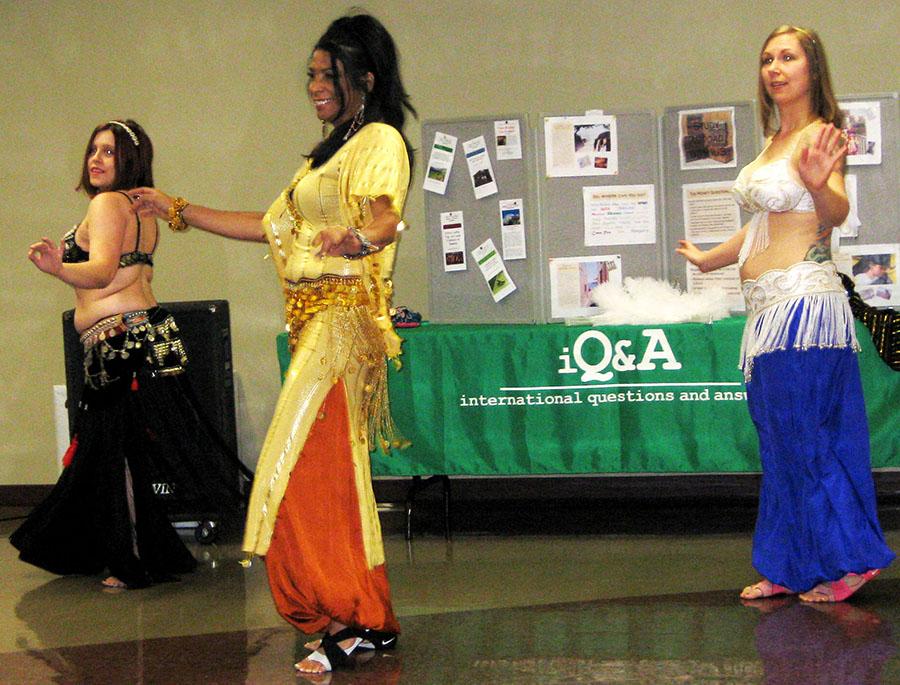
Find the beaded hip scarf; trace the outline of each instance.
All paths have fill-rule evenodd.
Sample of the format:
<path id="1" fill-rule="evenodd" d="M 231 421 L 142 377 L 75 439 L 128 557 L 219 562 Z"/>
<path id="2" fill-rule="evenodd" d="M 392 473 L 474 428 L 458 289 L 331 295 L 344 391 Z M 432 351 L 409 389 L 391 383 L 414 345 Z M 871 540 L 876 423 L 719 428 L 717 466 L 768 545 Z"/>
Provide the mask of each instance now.
<path id="1" fill-rule="evenodd" d="M 293 353 L 303 327 L 310 319 L 318 313 L 332 307 L 351 308 L 370 305 L 370 297 L 360 277 L 324 276 L 314 280 L 303 280 L 290 283 L 284 288 L 286 329 L 289 335 L 289 348 Z"/>

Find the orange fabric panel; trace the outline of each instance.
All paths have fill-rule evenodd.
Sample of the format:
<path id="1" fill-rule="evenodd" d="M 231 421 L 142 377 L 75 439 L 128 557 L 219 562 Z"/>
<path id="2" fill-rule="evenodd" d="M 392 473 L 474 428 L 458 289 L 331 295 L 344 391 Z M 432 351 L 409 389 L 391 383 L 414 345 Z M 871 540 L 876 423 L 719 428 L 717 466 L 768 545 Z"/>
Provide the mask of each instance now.
<path id="1" fill-rule="evenodd" d="M 290 624 L 307 633 L 322 632 L 332 619 L 347 625 L 399 633 L 399 625 L 393 612 L 385 566 L 368 569 L 363 544 L 349 435 L 349 424 L 346 394 L 343 382 L 339 380 L 330 391 L 319 412 L 292 473 L 276 519 L 272 540 L 265 560 L 270 587 L 277 610 Z"/>

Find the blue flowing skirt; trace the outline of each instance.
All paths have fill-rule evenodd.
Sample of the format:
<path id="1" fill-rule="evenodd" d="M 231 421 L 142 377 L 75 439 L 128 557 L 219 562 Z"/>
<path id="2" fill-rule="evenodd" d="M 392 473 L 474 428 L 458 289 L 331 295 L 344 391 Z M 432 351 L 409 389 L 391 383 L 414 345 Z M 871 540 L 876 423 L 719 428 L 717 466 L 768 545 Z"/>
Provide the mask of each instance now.
<path id="1" fill-rule="evenodd" d="M 749 412 L 758 431 L 763 475 L 752 557 L 754 568 L 768 580 L 802 593 L 821 582 L 836 580 L 850 572 L 859 573 L 889 565 L 896 555 L 887 547 L 877 516 L 874 484 L 871 473 L 868 427 L 857 358 L 850 348 L 797 350 L 790 348 L 760 355 L 755 359 L 751 381 L 747 384 Z"/>

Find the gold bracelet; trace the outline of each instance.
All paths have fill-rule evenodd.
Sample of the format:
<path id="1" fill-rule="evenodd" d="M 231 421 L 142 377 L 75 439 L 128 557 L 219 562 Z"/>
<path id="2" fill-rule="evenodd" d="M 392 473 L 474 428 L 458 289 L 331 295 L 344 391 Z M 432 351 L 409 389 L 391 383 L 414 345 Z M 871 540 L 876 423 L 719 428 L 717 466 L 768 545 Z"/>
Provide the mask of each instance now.
<path id="1" fill-rule="evenodd" d="M 190 203 L 182 197 L 176 197 L 168 210 L 168 227 L 174 232 L 183 232 L 188 230 L 189 226 L 185 221 L 183 217 L 183 211 Z"/>

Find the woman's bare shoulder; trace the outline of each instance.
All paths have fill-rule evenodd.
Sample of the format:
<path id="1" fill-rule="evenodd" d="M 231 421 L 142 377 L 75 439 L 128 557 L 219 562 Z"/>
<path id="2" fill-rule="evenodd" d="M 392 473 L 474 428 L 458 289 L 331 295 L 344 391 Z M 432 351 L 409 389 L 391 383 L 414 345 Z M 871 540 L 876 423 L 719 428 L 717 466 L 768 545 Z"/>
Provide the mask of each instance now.
<path id="1" fill-rule="evenodd" d="M 121 193 L 113 191 L 99 193 L 91 199 L 88 209 L 88 214 L 95 216 L 100 214 L 107 215 L 126 216 L 131 213 L 131 204 L 127 197 Z"/>

